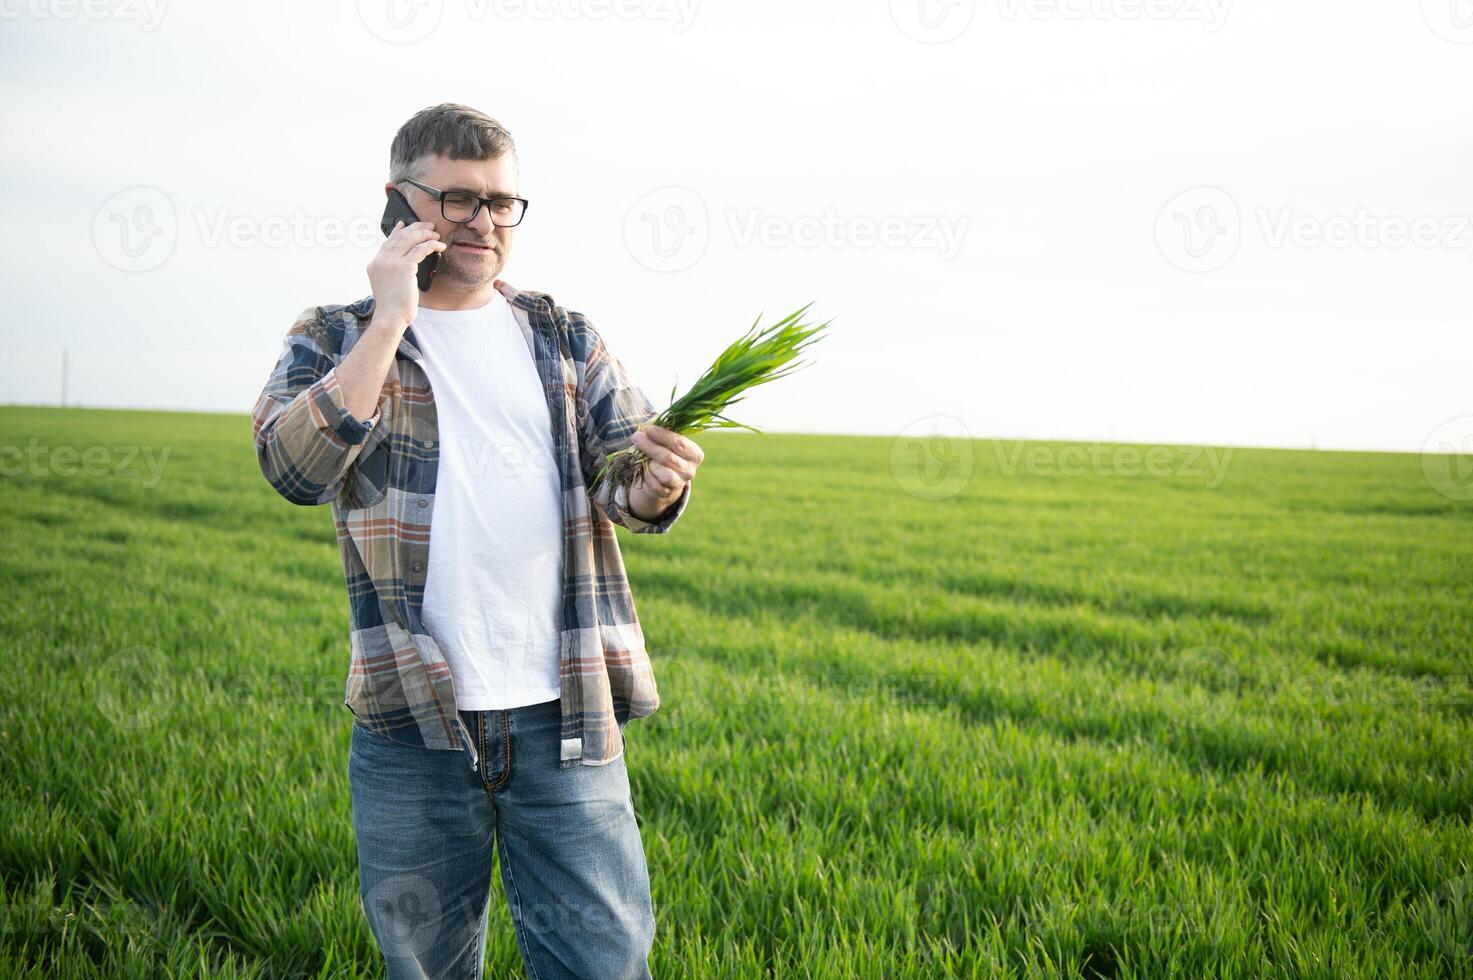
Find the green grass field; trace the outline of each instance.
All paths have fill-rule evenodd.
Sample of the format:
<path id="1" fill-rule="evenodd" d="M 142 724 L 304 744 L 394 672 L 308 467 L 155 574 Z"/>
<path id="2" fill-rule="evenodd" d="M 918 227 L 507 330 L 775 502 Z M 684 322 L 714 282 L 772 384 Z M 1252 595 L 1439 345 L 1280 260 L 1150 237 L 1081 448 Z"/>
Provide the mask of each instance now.
<path id="1" fill-rule="evenodd" d="M 1137 448 L 975 441 L 949 471 L 919 472 L 913 448 L 892 439 L 709 433 L 689 510 L 668 537 L 619 533 L 664 704 L 654 716 L 630 723 L 628 762 L 655 894 L 655 977 L 1465 977 L 1473 975 L 1473 507 L 1434 490 L 1418 456 L 1239 450 L 1210 459 L 1163 449 L 1136 460 Z M 346 769 L 352 716 L 341 700 L 348 661 L 348 610 L 329 508 L 297 508 L 273 494 L 256 467 L 247 416 L 4 407 L 0 412 L 0 526 L 6 668 L 0 674 L 1 976 L 377 976 L 381 965 L 360 906 Z M 494 880 L 487 976 L 522 975 L 499 878 Z"/>

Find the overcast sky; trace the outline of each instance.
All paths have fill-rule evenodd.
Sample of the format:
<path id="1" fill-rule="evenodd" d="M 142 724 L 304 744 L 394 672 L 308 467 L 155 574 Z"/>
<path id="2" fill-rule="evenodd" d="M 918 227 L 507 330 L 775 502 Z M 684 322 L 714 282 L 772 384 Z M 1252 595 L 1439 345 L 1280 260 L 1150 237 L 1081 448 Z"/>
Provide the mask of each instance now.
<path id="1" fill-rule="evenodd" d="M 64 348 L 68 350 L 69 404 L 249 412 L 299 311 L 365 296 L 391 137 L 415 110 L 444 100 L 467 103 L 501 120 L 517 140 L 528 213 L 503 278 L 587 315 L 658 407 L 762 314 L 770 321 L 807 302 L 833 325 L 805 370 L 749 394 L 733 417 L 770 431 L 890 434 L 930 427 L 974 436 L 1413 450 L 1473 433 L 1473 134 L 1473 9 L 1466 0 L 885 0 L 808 2 L 665 0 L 268 0 L 234 7 L 183 0 L 0 0 L 0 256 L 5 270 L 0 402 L 58 404 Z"/>

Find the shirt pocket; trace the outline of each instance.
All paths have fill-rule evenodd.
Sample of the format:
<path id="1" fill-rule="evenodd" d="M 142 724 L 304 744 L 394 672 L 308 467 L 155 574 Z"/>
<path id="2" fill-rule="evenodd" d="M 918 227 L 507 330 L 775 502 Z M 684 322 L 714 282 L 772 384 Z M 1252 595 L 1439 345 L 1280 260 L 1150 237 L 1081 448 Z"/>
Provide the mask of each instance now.
<path id="1" fill-rule="evenodd" d="M 378 421 L 370 432 L 359 455 L 344 473 L 340 497 L 343 507 L 350 510 L 367 508 L 379 503 L 387 495 L 390 467 L 391 431 L 395 413 L 395 399 L 389 398 L 383 404 Z"/>

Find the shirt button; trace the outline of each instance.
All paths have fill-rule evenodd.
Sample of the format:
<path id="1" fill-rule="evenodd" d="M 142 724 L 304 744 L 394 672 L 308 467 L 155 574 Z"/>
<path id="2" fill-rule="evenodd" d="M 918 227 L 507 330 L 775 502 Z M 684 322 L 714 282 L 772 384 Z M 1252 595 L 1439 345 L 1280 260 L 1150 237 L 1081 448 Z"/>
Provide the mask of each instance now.
<path id="1" fill-rule="evenodd" d="M 415 562 L 412 569 L 416 572 L 423 571 L 423 564 L 419 562 Z"/>
<path id="2" fill-rule="evenodd" d="M 433 442 L 430 440 L 423 440 L 423 448 L 430 448 L 433 446 Z"/>
<path id="3" fill-rule="evenodd" d="M 427 498 L 420 498 L 418 502 L 418 507 L 421 509 L 428 507 L 429 503 Z"/>

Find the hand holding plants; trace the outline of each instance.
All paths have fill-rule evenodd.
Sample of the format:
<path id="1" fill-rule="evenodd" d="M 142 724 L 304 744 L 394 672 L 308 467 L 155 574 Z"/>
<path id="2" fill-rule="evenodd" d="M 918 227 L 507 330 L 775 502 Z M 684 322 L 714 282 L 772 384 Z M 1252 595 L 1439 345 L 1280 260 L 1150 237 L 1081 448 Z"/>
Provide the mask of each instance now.
<path id="1" fill-rule="evenodd" d="M 729 346 L 686 394 L 634 432 L 631 446 L 610 455 L 589 488 L 595 491 L 606 477 L 635 486 L 643 485 L 660 500 L 672 499 L 684 488 L 705 456 L 702 449 L 687 437 L 712 428 L 743 428 L 757 433 L 759 429 L 731 420 L 721 414 L 748 389 L 786 375 L 800 366 L 792 361 L 831 321 L 812 326 L 800 322 L 810 303 L 757 334 L 760 315 L 743 337 Z"/>
<path id="2" fill-rule="evenodd" d="M 636 485 L 646 485 L 660 498 L 677 496 L 692 477 L 704 458 L 704 452 L 695 442 L 669 429 L 650 423 L 641 426 L 633 435 L 632 442 L 649 460 L 643 472 L 643 479 L 636 478 Z"/>

